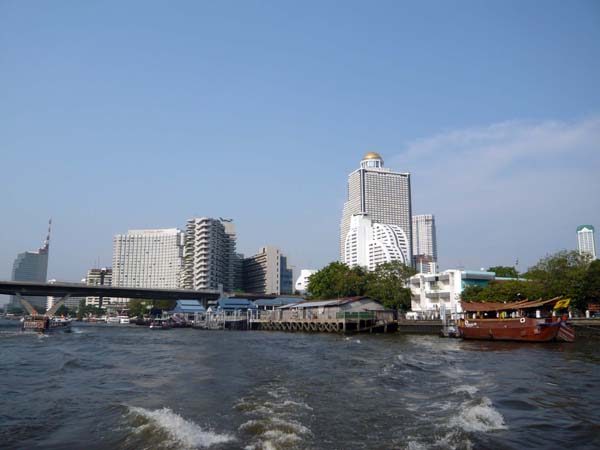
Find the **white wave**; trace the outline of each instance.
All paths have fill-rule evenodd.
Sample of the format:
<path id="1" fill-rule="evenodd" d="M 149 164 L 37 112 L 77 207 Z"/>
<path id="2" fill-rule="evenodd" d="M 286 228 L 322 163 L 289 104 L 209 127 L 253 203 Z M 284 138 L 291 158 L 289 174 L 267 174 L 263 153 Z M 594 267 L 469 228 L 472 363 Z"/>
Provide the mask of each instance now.
<path id="1" fill-rule="evenodd" d="M 218 434 L 211 431 L 205 431 L 200 426 L 193 422 L 185 419 L 168 408 L 164 408 L 156 410 L 150 410 L 139 407 L 129 407 L 129 411 L 133 414 L 143 417 L 166 433 L 174 442 L 187 449 L 207 448 L 213 445 L 232 441 L 235 438 L 226 434 Z M 136 429 L 139 430 L 147 428 L 147 423 Z"/>
<path id="2" fill-rule="evenodd" d="M 461 385 L 456 387 L 455 387 L 450 390 L 454 393 L 466 393 L 472 395 L 474 395 L 477 391 L 478 393 L 478 388 L 472 385 Z"/>
<path id="3" fill-rule="evenodd" d="M 290 400 L 287 400 L 283 402 L 284 407 L 285 406 L 289 406 L 290 405 L 300 407 L 309 410 L 313 411 L 313 408 L 307 404 L 303 402 L 299 402 Z"/>
<path id="4" fill-rule="evenodd" d="M 275 430 L 297 435 L 304 434 L 310 434 L 311 430 L 307 427 L 296 421 L 292 420 L 287 420 L 277 417 L 272 417 L 268 418 L 255 420 L 256 419 L 250 420 L 240 425 L 239 430 L 248 431 L 258 435 L 264 435 L 269 432 Z"/>
<path id="5" fill-rule="evenodd" d="M 506 429 L 503 416 L 493 406 L 489 398 L 484 397 L 477 403 L 471 403 L 463 404 L 459 416 L 454 419 L 454 424 L 468 432 L 485 432 Z"/>

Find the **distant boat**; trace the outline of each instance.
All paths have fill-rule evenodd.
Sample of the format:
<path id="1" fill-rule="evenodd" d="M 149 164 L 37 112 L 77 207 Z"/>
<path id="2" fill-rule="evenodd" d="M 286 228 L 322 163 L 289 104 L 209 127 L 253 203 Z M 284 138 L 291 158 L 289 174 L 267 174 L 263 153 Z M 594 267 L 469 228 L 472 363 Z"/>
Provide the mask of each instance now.
<path id="1" fill-rule="evenodd" d="M 526 300 L 509 303 L 474 303 L 460 302 L 466 317 L 459 322 L 459 335 L 464 339 L 495 340 L 531 342 L 549 342 L 553 341 L 574 342 L 575 337 L 574 329 L 568 321 L 566 315 L 560 317 L 552 314 L 553 308 L 560 307 L 566 308 L 569 303 L 568 299 L 558 298 L 547 300 L 532 301 Z"/>
<path id="2" fill-rule="evenodd" d="M 44 333 L 59 331 L 70 331 L 71 329 L 72 319 L 53 316 L 60 307 L 64 303 L 64 299 L 60 301 L 44 314 L 38 313 L 32 305 L 24 299 L 19 299 L 29 314 L 25 316 L 21 319 L 22 325 L 22 331 Z"/>
<path id="3" fill-rule="evenodd" d="M 130 320 L 128 316 L 124 315 L 119 315 L 117 316 L 113 316 L 106 318 L 106 322 L 110 324 L 129 324 Z"/>
<path id="4" fill-rule="evenodd" d="M 151 321 L 149 327 L 150 329 L 159 330 L 171 329 L 172 327 L 171 321 L 168 319 L 156 318 Z"/>

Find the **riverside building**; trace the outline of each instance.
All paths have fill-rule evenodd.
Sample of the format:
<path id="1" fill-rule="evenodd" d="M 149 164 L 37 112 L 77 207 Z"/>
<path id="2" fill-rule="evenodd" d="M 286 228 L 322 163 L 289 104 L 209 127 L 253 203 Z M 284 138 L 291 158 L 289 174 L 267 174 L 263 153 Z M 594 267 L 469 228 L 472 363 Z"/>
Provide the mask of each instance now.
<path id="1" fill-rule="evenodd" d="M 302 269 L 299 276 L 296 281 L 295 289 L 300 295 L 304 295 L 308 293 L 308 286 L 310 278 L 313 274 L 317 272 L 317 270 L 307 269 Z"/>
<path id="2" fill-rule="evenodd" d="M 484 287 L 491 281 L 495 279 L 495 273 L 484 271 L 456 270 L 450 269 L 440 273 L 432 274 L 419 273 L 410 278 L 409 285 L 412 294 L 411 311 L 418 314 L 422 318 L 439 318 L 444 313 L 456 319 L 458 314 L 462 312 L 460 301 L 461 294 L 465 287 L 474 285 Z"/>
<path id="3" fill-rule="evenodd" d="M 265 246 L 259 249 L 259 253 L 243 260 L 243 290 L 248 293 L 261 294 L 275 294 L 277 295 L 293 293 L 293 272 L 288 266 L 287 257 L 281 253 L 279 248 L 272 246 Z"/>
<path id="4" fill-rule="evenodd" d="M 384 161 L 378 153 L 371 152 L 364 155 L 359 168 L 351 173 L 348 177 L 348 199 L 344 204 L 342 218 L 340 226 L 340 258 L 342 262 L 346 262 L 346 241 L 350 228 L 353 215 L 365 213 L 369 215 L 370 220 L 374 223 L 384 224 L 399 227 L 406 239 L 403 251 L 403 259 L 408 265 L 412 265 L 412 242 L 411 219 L 412 215 L 410 177 L 409 173 L 394 172 L 384 166 Z"/>
<path id="5" fill-rule="evenodd" d="M 416 215 L 412 217 L 413 249 L 414 266 L 419 273 L 437 273 L 437 263 L 438 259 L 437 252 L 437 246 L 435 220 L 434 216 L 430 214 L 424 214 L 422 215 Z"/>
<path id="6" fill-rule="evenodd" d="M 186 289 L 222 289 L 227 292 L 233 292 L 241 283 L 241 259 L 236 253 L 236 236 L 235 227 L 231 220 L 202 217 L 188 220 L 185 237 L 184 268 L 182 275 L 182 287 Z"/>
<path id="7" fill-rule="evenodd" d="M 112 285 L 125 287 L 176 289 L 180 287 L 181 276 L 183 265 L 184 233 L 180 229 L 174 228 L 170 229 L 129 230 L 127 234 L 116 235 L 113 239 L 113 256 Z"/>
<path id="8" fill-rule="evenodd" d="M 578 250 L 581 255 L 588 254 L 593 260 L 597 257 L 595 241 L 595 231 L 593 225 L 582 225 L 577 227 L 577 234 Z"/>
<path id="9" fill-rule="evenodd" d="M 372 271 L 380 264 L 393 261 L 399 261 L 407 265 L 411 266 L 411 259 L 407 257 L 409 253 L 409 244 L 408 239 L 402 228 L 396 225 L 377 223 L 372 222 L 368 214 L 353 214 L 350 223 L 350 229 L 345 240 L 343 261 L 351 267 L 360 266 Z"/>
<path id="10" fill-rule="evenodd" d="M 36 251 L 28 251 L 18 254 L 13 264 L 11 280 L 16 281 L 43 282 L 47 282 L 47 276 L 51 227 L 51 220 L 49 220 L 48 233 L 46 239 L 41 247 Z M 44 311 L 47 304 L 47 296 L 29 296 L 24 298 L 39 311 Z M 11 304 L 17 306 L 21 306 L 17 296 L 11 296 Z"/>

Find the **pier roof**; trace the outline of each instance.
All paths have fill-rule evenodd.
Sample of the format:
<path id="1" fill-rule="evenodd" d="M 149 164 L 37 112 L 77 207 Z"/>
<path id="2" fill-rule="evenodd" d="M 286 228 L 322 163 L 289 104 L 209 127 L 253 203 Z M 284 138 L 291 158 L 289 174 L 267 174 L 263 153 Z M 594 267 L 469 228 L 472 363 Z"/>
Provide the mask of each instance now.
<path id="1" fill-rule="evenodd" d="M 337 299 L 323 300 L 313 300 L 296 303 L 291 304 L 280 307 L 280 309 L 295 308 L 309 308 L 322 307 L 337 306 L 365 299 L 371 299 L 367 296 L 357 296 L 355 297 L 341 298 Z"/>
<path id="2" fill-rule="evenodd" d="M 464 312 L 481 312 L 502 311 L 535 308 L 546 305 L 550 306 L 562 298 L 560 297 L 547 300 L 524 300 L 516 302 L 505 303 L 495 302 L 467 302 L 461 301 L 461 306 Z"/>
<path id="3" fill-rule="evenodd" d="M 201 313 L 205 312 L 205 308 L 196 300 L 178 300 L 174 309 L 169 312 L 174 313 L 184 313 L 189 314 L 199 312 L 197 313 Z"/>
<path id="4" fill-rule="evenodd" d="M 264 306 L 280 306 L 298 303 L 303 300 L 297 297 L 293 298 L 287 297 L 278 297 L 276 298 L 265 298 L 257 299 L 254 303 L 257 307 Z"/>

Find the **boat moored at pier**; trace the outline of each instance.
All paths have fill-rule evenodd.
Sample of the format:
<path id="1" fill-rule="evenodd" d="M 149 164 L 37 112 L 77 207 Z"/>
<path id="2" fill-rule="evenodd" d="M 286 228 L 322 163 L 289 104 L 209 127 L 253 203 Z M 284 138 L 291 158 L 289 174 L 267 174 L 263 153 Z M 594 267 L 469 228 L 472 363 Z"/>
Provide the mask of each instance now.
<path id="1" fill-rule="evenodd" d="M 509 303 L 475 303 L 461 302 L 462 309 L 465 313 L 465 318 L 459 321 L 459 335 L 464 339 L 497 340 L 531 342 L 549 342 L 553 341 L 574 342 L 575 338 L 575 333 L 566 315 L 558 316 L 555 311 L 567 307 L 570 299 L 563 299 L 559 298 L 535 301 L 526 300 Z"/>

